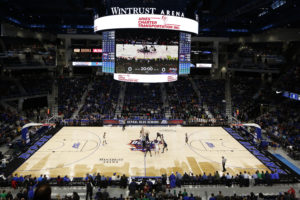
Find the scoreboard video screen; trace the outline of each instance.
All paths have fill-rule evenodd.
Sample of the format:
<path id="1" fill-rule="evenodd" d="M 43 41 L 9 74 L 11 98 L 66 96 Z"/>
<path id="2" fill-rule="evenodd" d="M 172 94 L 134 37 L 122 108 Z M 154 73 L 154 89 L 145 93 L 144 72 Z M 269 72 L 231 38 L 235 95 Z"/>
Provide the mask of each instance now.
<path id="1" fill-rule="evenodd" d="M 144 74 L 177 74 L 178 66 L 178 45 L 159 45 L 149 44 L 151 45 L 143 44 L 134 45 L 130 44 L 116 44 L 116 72 L 119 73 Z"/>
<path id="2" fill-rule="evenodd" d="M 152 33 L 138 30 L 139 33 L 135 36 L 134 32 L 129 35 L 123 34 L 116 38 L 116 69 L 115 73 L 132 74 L 178 74 L 178 32 L 175 36 L 169 33 L 164 35 L 164 32 L 157 32 Z"/>

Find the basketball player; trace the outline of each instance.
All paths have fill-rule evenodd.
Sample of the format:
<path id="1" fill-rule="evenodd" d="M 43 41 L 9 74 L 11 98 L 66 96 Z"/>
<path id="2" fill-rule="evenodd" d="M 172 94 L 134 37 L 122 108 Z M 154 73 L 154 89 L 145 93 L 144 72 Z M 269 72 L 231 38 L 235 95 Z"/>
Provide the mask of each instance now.
<path id="1" fill-rule="evenodd" d="M 143 134 L 141 130 L 140 137 L 140 142 L 141 140 L 143 151 L 145 149 L 146 145 L 146 138 L 144 134 Z"/>
<path id="2" fill-rule="evenodd" d="M 188 136 L 186 132 L 185 137 L 185 144 L 188 144 Z"/>
<path id="3" fill-rule="evenodd" d="M 150 142 L 146 142 L 146 144 L 145 157 L 146 157 L 148 151 L 150 153 L 150 157 L 152 157 L 151 150 L 151 143 Z"/>
<path id="4" fill-rule="evenodd" d="M 125 131 L 125 128 L 126 124 L 124 123 L 122 127 L 122 131 Z"/>
<path id="5" fill-rule="evenodd" d="M 146 142 L 150 142 L 149 136 L 149 132 L 148 134 L 147 132 L 145 138 Z"/>
<path id="6" fill-rule="evenodd" d="M 227 171 L 226 170 L 225 166 L 226 164 L 227 159 L 223 156 L 222 157 L 222 162 L 223 172 Z"/>
<path id="7" fill-rule="evenodd" d="M 164 153 L 165 148 L 168 152 L 168 150 L 167 144 L 164 139 L 162 139 L 163 149 L 162 153 Z"/>
<path id="8" fill-rule="evenodd" d="M 144 127 L 142 127 L 141 132 L 143 135 L 144 133 Z"/>
<path id="9" fill-rule="evenodd" d="M 107 145 L 106 136 L 106 132 L 104 132 L 103 137 L 103 147 L 106 143 Z"/>
<path id="10" fill-rule="evenodd" d="M 161 135 L 158 131 L 157 134 L 156 140 L 157 140 L 159 136 L 160 140 L 162 137 L 162 133 Z"/>
<path id="11" fill-rule="evenodd" d="M 141 129 L 140 132 L 140 140 L 143 136 L 143 133 Z"/>
<path id="12" fill-rule="evenodd" d="M 159 144 L 158 140 L 155 139 L 154 141 L 155 149 L 155 155 L 158 154 L 159 154 Z"/>

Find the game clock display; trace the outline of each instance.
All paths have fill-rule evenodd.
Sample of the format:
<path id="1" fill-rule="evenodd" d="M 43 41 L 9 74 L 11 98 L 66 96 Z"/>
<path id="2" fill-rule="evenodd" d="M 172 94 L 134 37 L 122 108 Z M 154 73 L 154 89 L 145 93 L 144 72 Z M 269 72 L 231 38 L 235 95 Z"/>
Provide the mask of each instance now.
<path id="1" fill-rule="evenodd" d="M 130 66 L 126 68 L 122 67 L 117 67 L 118 74 L 119 73 L 137 74 L 177 74 L 177 68 L 175 64 L 174 67 L 155 67 L 149 66 L 145 67 L 139 66 Z"/>

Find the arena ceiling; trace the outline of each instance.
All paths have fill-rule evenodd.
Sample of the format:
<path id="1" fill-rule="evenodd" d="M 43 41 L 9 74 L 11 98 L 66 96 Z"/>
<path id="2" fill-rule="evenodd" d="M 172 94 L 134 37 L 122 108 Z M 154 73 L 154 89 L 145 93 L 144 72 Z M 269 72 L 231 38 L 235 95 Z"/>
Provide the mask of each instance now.
<path id="1" fill-rule="evenodd" d="M 260 32 L 279 27 L 292 28 L 300 28 L 300 0 L 171 0 L 173 1 L 165 0 L 51 0 L 47 1 L 43 0 L 0 0 L 0 17 L 2 21 L 6 21 L 28 28 L 37 29 L 40 31 L 50 31 L 58 33 L 65 29 L 79 29 L 86 33 L 93 33 L 93 19 L 95 14 L 105 15 L 107 8 L 116 6 L 121 7 L 153 7 L 185 12 L 186 17 L 194 18 L 196 13 L 199 17 L 199 35 L 208 36 L 226 36 L 245 35 Z"/>

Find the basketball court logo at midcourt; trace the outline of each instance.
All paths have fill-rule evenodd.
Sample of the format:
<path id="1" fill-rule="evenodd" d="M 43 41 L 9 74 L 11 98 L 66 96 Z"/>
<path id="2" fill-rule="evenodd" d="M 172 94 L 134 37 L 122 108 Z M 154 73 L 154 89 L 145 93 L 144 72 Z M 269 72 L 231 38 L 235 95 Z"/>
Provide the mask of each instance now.
<path id="1" fill-rule="evenodd" d="M 145 149 L 143 149 L 142 141 L 140 140 L 130 140 L 132 141 L 128 144 L 132 147 L 130 149 L 133 151 L 140 151 L 145 152 Z M 155 146 L 154 141 L 151 141 L 150 146 L 150 150 L 153 151 L 155 150 Z"/>

